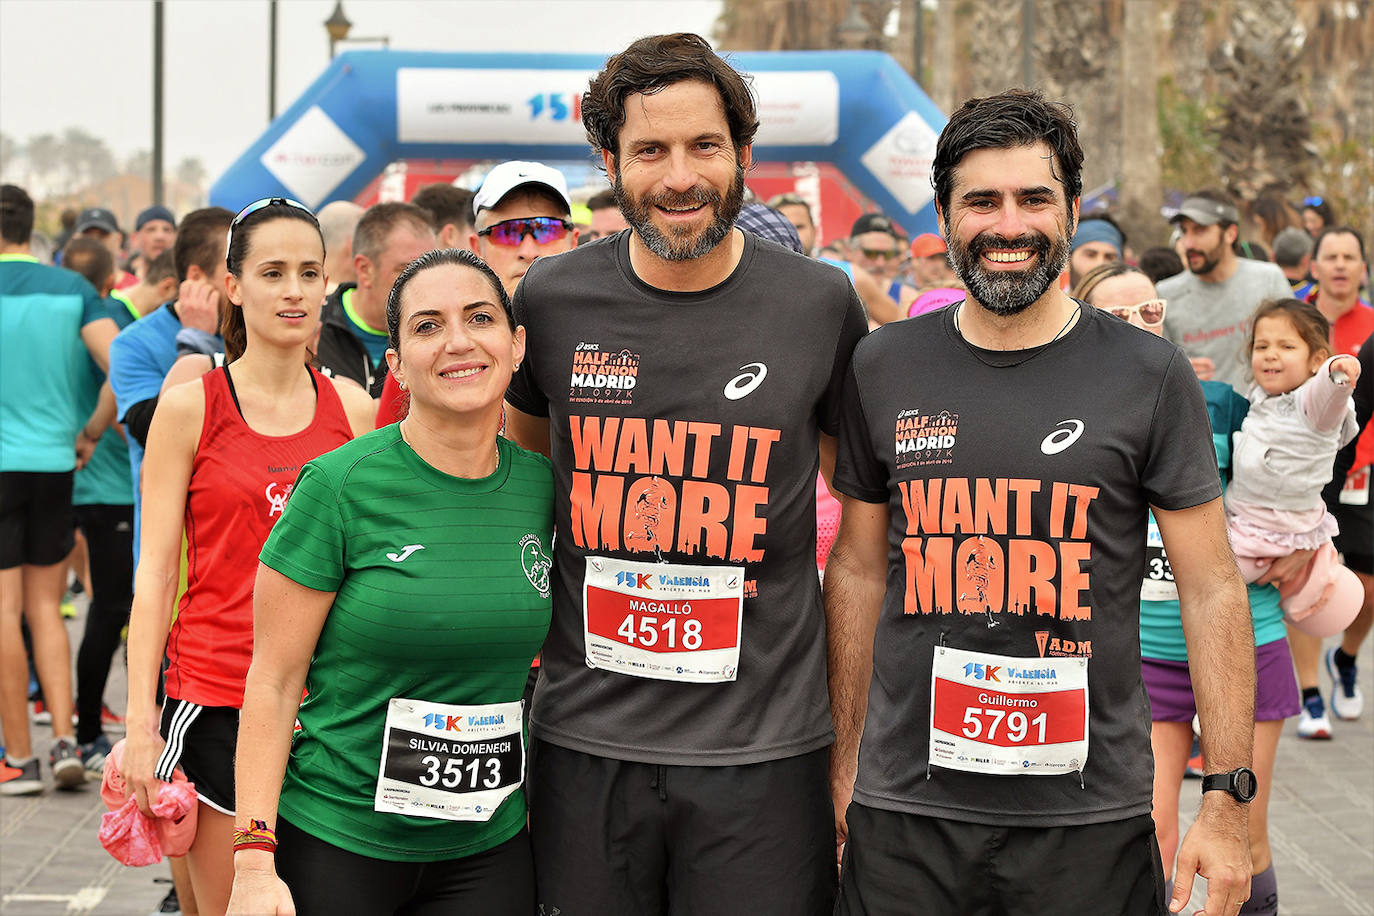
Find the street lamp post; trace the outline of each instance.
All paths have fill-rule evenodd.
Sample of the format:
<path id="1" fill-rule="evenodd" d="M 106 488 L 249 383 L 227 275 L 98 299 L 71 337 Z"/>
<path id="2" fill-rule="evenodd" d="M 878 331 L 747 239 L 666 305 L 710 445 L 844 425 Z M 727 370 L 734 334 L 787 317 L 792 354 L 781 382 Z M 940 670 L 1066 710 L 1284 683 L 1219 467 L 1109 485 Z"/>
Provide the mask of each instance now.
<path id="1" fill-rule="evenodd" d="M 329 45 L 330 59 L 334 59 L 337 43 L 345 39 L 352 27 L 352 23 L 343 12 L 341 0 L 337 0 L 334 10 L 324 24 L 329 36 Z"/>

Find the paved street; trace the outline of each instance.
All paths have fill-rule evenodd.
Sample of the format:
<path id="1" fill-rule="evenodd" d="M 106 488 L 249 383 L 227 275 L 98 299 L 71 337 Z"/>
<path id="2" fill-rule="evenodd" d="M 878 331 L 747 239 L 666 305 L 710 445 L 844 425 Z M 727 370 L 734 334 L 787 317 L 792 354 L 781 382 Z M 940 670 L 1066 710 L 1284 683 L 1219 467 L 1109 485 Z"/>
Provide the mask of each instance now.
<path id="1" fill-rule="evenodd" d="M 1270 830 L 1280 894 L 1280 913 L 1290 916 L 1374 916 L 1374 708 L 1367 708 L 1360 722 L 1335 722 L 1336 738 L 1326 743 L 1297 740 L 1294 720 L 1289 723 L 1279 747 L 1276 781 L 1270 811 Z M 66 913 L 105 916 L 145 916 L 152 912 L 168 890 L 166 865 L 139 869 L 122 867 L 99 846 L 97 832 L 103 808 L 95 783 L 81 791 L 51 792 L 31 798 L 0 798 L 0 914 L 43 916 Z M 1359 657 L 1361 688 L 1374 707 L 1374 656 L 1368 643 Z M 123 710 L 125 678 L 122 656 L 116 660 L 107 696 L 112 708 Z M 1188 815 L 1197 809 L 1198 781 L 1184 782 L 1180 809 Z M 36 746 L 45 760 L 50 739 L 47 728 L 35 727 Z M 75 650 L 82 625 L 80 618 L 67 624 Z M 1205 898 L 1199 885 L 1190 912 Z M 759 907 L 741 902 L 742 911 Z"/>

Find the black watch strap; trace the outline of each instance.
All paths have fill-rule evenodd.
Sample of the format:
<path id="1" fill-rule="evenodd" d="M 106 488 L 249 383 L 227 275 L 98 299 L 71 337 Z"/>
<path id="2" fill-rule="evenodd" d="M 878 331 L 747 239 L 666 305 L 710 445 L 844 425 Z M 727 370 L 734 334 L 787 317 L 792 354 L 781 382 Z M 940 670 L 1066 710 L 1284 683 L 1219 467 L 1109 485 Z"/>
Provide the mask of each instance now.
<path id="1" fill-rule="evenodd" d="M 1253 800 L 1257 791 L 1257 780 L 1253 771 L 1244 767 L 1225 773 L 1212 774 L 1202 777 L 1202 792 L 1218 790 L 1225 791 L 1239 802 L 1247 803 Z"/>

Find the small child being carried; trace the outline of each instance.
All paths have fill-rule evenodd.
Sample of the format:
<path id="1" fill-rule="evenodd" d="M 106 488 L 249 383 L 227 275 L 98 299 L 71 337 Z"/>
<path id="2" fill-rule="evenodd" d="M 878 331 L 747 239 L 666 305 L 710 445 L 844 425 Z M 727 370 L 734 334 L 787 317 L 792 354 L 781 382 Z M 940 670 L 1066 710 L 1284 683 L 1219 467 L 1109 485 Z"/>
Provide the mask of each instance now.
<path id="1" fill-rule="evenodd" d="M 1317 550 L 1299 575 L 1278 586 L 1286 619 L 1311 635 L 1326 636 L 1342 631 L 1358 612 L 1363 592 L 1357 577 L 1342 565 L 1330 539 L 1339 529 L 1319 495 L 1331 476 L 1335 453 L 1358 434 L 1351 397 L 1361 369 L 1358 359 L 1348 355 L 1330 356 L 1329 323 L 1316 307 L 1296 299 L 1266 301 L 1253 315 L 1249 349 L 1255 383 L 1250 396 L 1251 408 L 1234 440 L 1232 481 L 1225 498 L 1229 535 L 1241 572 L 1249 583 L 1261 578 L 1275 560 L 1299 550 Z"/>

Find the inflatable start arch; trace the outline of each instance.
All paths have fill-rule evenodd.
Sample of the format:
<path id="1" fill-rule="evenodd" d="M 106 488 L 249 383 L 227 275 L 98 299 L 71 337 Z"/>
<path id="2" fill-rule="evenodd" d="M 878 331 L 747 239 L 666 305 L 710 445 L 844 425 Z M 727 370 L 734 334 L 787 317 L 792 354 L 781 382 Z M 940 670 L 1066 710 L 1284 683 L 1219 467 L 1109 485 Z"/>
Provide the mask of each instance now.
<path id="1" fill-rule="evenodd" d="M 352 199 L 393 160 L 424 158 L 578 160 L 592 156 L 580 120 L 580 95 L 606 58 L 589 54 L 451 53 L 374 50 L 341 53 L 324 72 L 211 187 L 210 202 L 234 210 L 259 196 L 288 195 L 316 208 L 334 199 Z M 936 140 L 946 118 L 890 56 L 877 52 L 755 52 L 728 55 L 733 65 L 752 75 L 761 123 L 754 145 L 754 161 L 813 161 L 834 163 L 852 184 L 910 232 L 935 230 L 929 173 Z"/>

